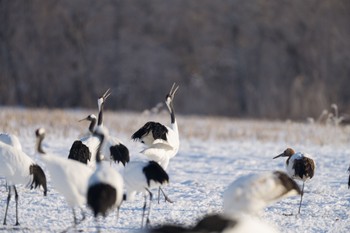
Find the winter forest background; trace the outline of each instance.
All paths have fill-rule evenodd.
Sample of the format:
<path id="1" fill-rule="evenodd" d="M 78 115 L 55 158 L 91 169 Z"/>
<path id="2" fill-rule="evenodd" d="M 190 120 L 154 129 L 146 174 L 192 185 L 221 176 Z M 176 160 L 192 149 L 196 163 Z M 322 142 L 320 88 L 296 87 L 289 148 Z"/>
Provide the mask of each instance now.
<path id="1" fill-rule="evenodd" d="M 173 82 L 181 85 L 175 100 L 176 112 L 184 114 L 197 114 L 270 119 L 304 119 L 308 117 L 316 118 L 334 102 L 343 113 L 350 112 L 350 0 L 283 0 L 279 1 L 261 0 L 234 0 L 228 1 L 214 0 L 178 0 L 174 1 L 154 0 L 125 1 L 107 0 L 0 0 L 0 105 L 52 108 L 96 108 L 96 98 L 108 88 L 113 91 L 108 104 L 108 109 L 141 111 L 163 101 Z"/>

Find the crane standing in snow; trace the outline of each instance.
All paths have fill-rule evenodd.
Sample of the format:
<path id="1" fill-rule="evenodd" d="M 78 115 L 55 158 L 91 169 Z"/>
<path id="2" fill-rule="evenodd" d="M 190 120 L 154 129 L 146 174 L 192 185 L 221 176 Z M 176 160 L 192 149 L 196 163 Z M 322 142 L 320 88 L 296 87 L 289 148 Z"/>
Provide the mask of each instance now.
<path id="1" fill-rule="evenodd" d="M 173 102 L 175 94 L 179 87 L 174 83 L 170 91 L 166 96 L 165 102 L 168 108 L 170 114 L 171 120 L 171 126 L 169 127 L 157 122 L 152 121 L 148 122 L 142 127 L 138 130 L 132 135 L 132 140 L 139 141 L 147 147 L 140 152 L 147 156 L 151 160 L 155 161 L 160 164 L 165 171 L 167 169 L 170 159 L 174 157 L 177 153 L 179 149 L 180 142 L 179 141 L 179 134 L 177 122 L 175 116 L 175 112 Z M 172 202 L 165 194 L 159 185 L 158 198 L 158 203 L 159 201 L 160 192 L 161 190 L 167 202 Z"/>
<path id="2" fill-rule="evenodd" d="M 93 172 L 91 168 L 84 164 L 78 161 L 73 160 L 64 158 L 59 156 L 55 156 L 47 154 L 43 149 L 42 145 L 45 135 L 45 128 L 40 128 L 35 131 L 37 141 L 36 144 L 36 148 L 39 153 L 42 154 L 42 159 L 45 163 L 48 170 L 51 176 L 50 176 L 52 184 L 57 191 L 64 197 L 67 203 L 72 209 L 74 222 L 74 226 L 78 225 L 82 221 L 85 219 L 85 214 L 82 208 L 87 202 L 86 200 L 86 196 L 88 184 L 88 181 Z M 80 221 L 77 220 L 74 208 L 79 207 L 83 216 Z"/>
<path id="3" fill-rule="evenodd" d="M 148 213 L 146 219 L 146 227 L 149 223 L 149 218 L 151 210 L 151 204 L 153 195 L 150 189 L 160 187 L 160 186 L 169 182 L 169 177 L 165 170 L 155 161 L 132 161 L 128 163 L 124 170 L 124 177 L 126 192 L 125 199 L 133 201 L 137 191 L 138 192 L 142 192 L 144 195 L 144 203 L 142 216 L 141 229 L 143 225 L 147 204 L 147 193 L 149 196 L 149 202 Z M 164 194 L 166 199 L 168 197 Z"/>
<path id="4" fill-rule="evenodd" d="M 95 158 L 98 144 L 100 143 L 98 137 L 94 136 L 93 133 L 96 130 L 103 127 L 103 113 L 104 103 L 111 93 L 110 93 L 109 88 L 98 100 L 98 109 L 99 111 L 98 118 L 93 114 L 91 114 L 85 118 L 80 121 L 85 120 L 90 121 L 89 130 L 92 134 L 74 142 L 70 150 L 68 158 L 74 159 L 87 164 L 94 168 L 96 160 Z M 107 160 L 111 160 L 115 162 L 121 162 L 125 166 L 126 163 L 129 162 L 129 151 L 127 147 L 118 139 L 109 135 L 106 135 L 105 142 L 102 146 L 101 151 L 101 157 Z M 95 124 L 97 120 L 97 125 Z"/>
<path id="5" fill-rule="evenodd" d="M 89 135 L 79 140 L 74 141 L 74 142 L 69 152 L 68 158 L 71 159 L 84 163 L 91 167 L 95 168 L 96 159 L 96 155 L 97 147 L 99 146 L 100 142 L 99 138 L 93 135 Z M 101 108 L 103 108 L 103 104 L 104 102 L 108 97 L 110 94 L 108 89 L 98 100 L 99 110 L 99 118 L 102 118 L 102 114 Z M 94 127 L 95 129 L 96 120 L 94 115 L 91 115 L 84 119 L 92 121 L 91 122 L 89 128 L 89 130 L 95 130 Z M 101 124 L 102 119 L 98 119 L 98 124 Z"/>
<path id="6" fill-rule="evenodd" d="M 8 207 L 12 194 L 13 190 L 15 194 L 16 208 L 16 221 L 15 225 L 19 225 L 18 216 L 18 200 L 19 196 L 15 185 L 20 184 L 26 185 L 26 186 L 31 188 L 36 188 L 42 186 L 44 190 L 44 197 L 47 193 L 47 186 L 46 177 L 44 172 L 41 167 L 37 164 L 25 153 L 17 146 L 12 146 L 1 141 L 0 144 L 0 176 L 4 176 L 8 185 L 8 193 L 7 202 L 3 224 L 4 225 L 8 224 L 6 222 Z"/>
<path id="7" fill-rule="evenodd" d="M 87 200 L 87 204 L 92 210 L 94 214 L 96 220 L 100 213 L 103 217 L 106 217 L 108 211 L 117 208 L 118 212 L 121 204 L 123 200 L 123 179 L 121 175 L 114 169 L 108 165 L 102 162 L 101 157 L 101 148 L 103 144 L 105 139 L 108 135 L 107 129 L 103 128 L 99 128 L 94 131 L 93 135 L 100 138 L 100 143 L 97 148 L 96 161 L 96 169 L 89 179 L 88 183 Z"/>
<path id="8" fill-rule="evenodd" d="M 286 161 L 286 169 L 289 176 L 294 179 L 301 180 L 303 183 L 302 187 L 301 196 L 298 212 L 299 215 L 303 198 L 305 181 L 309 180 L 310 179 L 314 176 L 316 166 L 314 160 L 310 158 L 310 155 L 303 153 L 299 152 L 295 153 L 294 149 L 288 148 L 287 148 L 284 152 L 274 157 L 273 159 L 275 159 L 279 157 L 288 157 Z"/>
<path id="9" fill-rule="evenodd" d="M 175 116 L 175 111 L 173 106 L 173 102 L 175 94 L 178 89 L 178 86 L 175 87 L 175 82 L 170 91 L 166 96 L 166 100 L 165 102 L 169 110 L 171 118 L 171 127 L 166 126 L 160 123 L 151 121 L 147 123 L 132 135 L 132 139 L 143 143 L 146 147 L 141 153 L 145 154 L 149 159 L 158 162 L 165 170 L 167 167 L 170 159 L 176 155 L 178 151 L 179 147 L 179 134 L 177 122 Z"/>

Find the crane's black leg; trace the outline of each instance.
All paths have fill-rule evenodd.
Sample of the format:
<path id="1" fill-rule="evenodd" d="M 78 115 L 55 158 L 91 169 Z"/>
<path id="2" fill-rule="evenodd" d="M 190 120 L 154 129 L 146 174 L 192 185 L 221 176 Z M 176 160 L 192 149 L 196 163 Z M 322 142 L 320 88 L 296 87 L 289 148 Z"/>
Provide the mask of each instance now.
<path id="1" fill-rule="evenodd" d="M 150 223 L 150 219 L 149 219 L 151 211 L 151 205 L 153 197 L 153 196 L 152 192 L 148 189 L 146 187 L 146 190 L 149 194 L 149 203 L 150 201 L 149 205 L 147 217 L 146 222 L 146 227 L 148 227 Z"/>
<path id="2" fill-rule="evenodd" d="M 82 217 L 80 221 L 78 222 L 80 223 L 84 221 L 86 217 L 85 212 L 82 208 L 80 208 Z"/>
<path id="3" fill-rule="evenodd" d="M 81 222 L 77 222 L 79 221 L 77 220 L 75 211 L 74 207 L 72 207 L 73 219 L 73 223 L 75 223 L 71 226 L 70 226 L 61 233 L 66 232 L 67 232 L 72 228 L 73 228 L 76 230 L 73 231 L 78 231 L 74 228 L 77 228 L 75 227 Z"/>
<path id="4" fill-rule="evenodd" d="M 118 223 L 119 217 L 120 207 L 117 207 L 117 211 L 116 215 L 117 221 Z"/>
<path id="5" fill-rule="evenodd" d="M 15 192 L 15 196 L 16 208 L 16 225 L 15 223 L 16 226 L 20 225 L 18 221 L 18 196 L 19 198 L 17 190 L 15 186 L 13 186 Z"/>
<path id="6" fill-rule="evenodd" d="M 96 229 L 98 233 L 101 232 L 100 225 L 99 226 L 98 216 L 95 216 L 96 228 Z"/>
<path id="7" fill-rule="evenodd" d="M 305 182 L 303 182 L 302 190 L 301 193 L 301 197 L 299 207 L 298 214 L 300 214 L 300 211 L 303 198 L 304 190 L 304 186 Z"/>
<path id="8" fill-rule="evenodd" d="M 158 205 L 160 202 L 160 195 L 161 187 L 159 187 L 158 192 Z"/>
<path id="9" fill-rule="evenodd" d="M 147 200 L 147 196 L 145 193 L 144 197 L 144 201 L 143 210 L 142 216 L 141 229 L 143 228 L 143 223 L 145 215 L 146 205 Z"/>
<path id="10" fill-rule="evenodd" d="M 5 211 L 5 215 L 3 223 L 3 225 L 6 225 L 6 221 L 8 209 L 9 204 L 11 197 L 11 186 L 8 186 L 8 192 L 7 203 Z"/>
<path id="11" fill-rule="evenodd" d="M 174 202 L 170 199 L 169 198 L 161 188 L 160 186 L 159 188 L 159 192 L 161 191 L 165 199 L 165 203 L 167 200 L 167 202 L 172 203 Z M 158 198 L 158 204 L 159 202 L 159 198 Z M 159 197 L 159 193 L 158 195 L 158 196 Z"/>
<path id="12" fill-rule="evenodd" d="M 72 209 L 74 224 L 74 227 L 78 224 L 77 221 L 76 215 L 74 207 Z"/>

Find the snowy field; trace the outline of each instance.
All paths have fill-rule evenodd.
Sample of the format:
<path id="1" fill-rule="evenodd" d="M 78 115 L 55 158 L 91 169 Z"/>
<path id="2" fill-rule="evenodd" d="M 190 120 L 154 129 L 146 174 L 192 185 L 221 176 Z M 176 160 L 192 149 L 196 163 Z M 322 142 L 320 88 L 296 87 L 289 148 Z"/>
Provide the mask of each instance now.
<path id="1" fill-rule="evenodd" d="M 174 202 L 173 204 L 161 201 L 159 205 L 155 199 L 152 204 L 151 223 L 152 227 L 164 223 L 191 225 L 199 218 L 207 214 L 220 212 L 222 208 L 222 192 L 229 184 L 241 175 L 274 170 L 284 170 L 285 158 L 271 160 L 288 147 L 311 154 L 316 161 L 317 169 L 314 178 L 306 184 L 303 204 L 300 215 L 287 217 L 282 213 L 296 213 L 298 209 L 299 197 L 294 197 L 283 200 L 268 207 L 262 216 L 263 220 L 272 224 L 282 232 L 312 232 L 316 233 L 329 232 L 350 232 L 350 191 L 347 186 L 348 175 L 347 171 L 350 161 L 350 127 L 299 123 L 288 121 L 258 121 L 210 117 L 178 116 L 181 143 L 179 153 L 170 163 L 168 169 L 170 184 L 163 188 Z M 37 127 L 45 127 L 47 131 L 45 143 L 48 152 L 66 158 L 73 141 L 87 133 L 88 122 L 77 122 L 91 112 L 84 110 L 33 110 L 6 108 L 0 108 L 1 131 L 18 135 L 25 152 L 46 168 L 34 150 L 35 139 L 34 132 Z M 49 177 L 48 185 L 49 191 L 45 198 L 40 190 L 29 190 L 18 185 L 20 200 L 19 219 L 21 226 L 15 230 L 11 225 L 15 220 L 15 201 L 11 202 L 8 215 L 8 226 L 0 229 L 18 232 L 63 232 L 73 221 L 71 210 L 62 197 L 52 188 Z M 155 120 L 169 125 L 170 118 L 166 112 L 157 115 L 122 112 L 106 112 L 104 121 L 111 135 L 119 137 L 130 150 L 132 160 L 143 159 L 139 152 L 143 147 L 130 139 L 132 133 L 149 120 Z M 120 211 L 120 219 L 116 222 L 116 213 L 110 213 L 106 219 L 100 219 L 101 231 L 106 232 L 136 232 L 140 229 L 143 200 L 143 196 L 139 195 L 134 202 L 124 202 Z M 86 209 L 88 214 L 86 219 L 78 228 L 81 232 L 95 232 L 95 222 L 89 209 Z M 0 210 L 1 222 L 4 215 L 7 196 L 4 179 L 0 179 L 1 206 Z M 156 197 L 157 191 L 153 190 Z"/>

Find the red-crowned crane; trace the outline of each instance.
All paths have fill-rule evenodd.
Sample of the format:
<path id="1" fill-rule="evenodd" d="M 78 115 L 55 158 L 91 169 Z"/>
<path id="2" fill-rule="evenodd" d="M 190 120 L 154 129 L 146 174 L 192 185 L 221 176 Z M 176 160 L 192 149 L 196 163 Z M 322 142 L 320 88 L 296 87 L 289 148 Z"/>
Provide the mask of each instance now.
<path id="1" fill-rule="evenodd" d="M 78 121 L 80 122 L 86 120 L 90 122 L 89 127 L 89 129 L 88 127 L 90 133 L 92 134 L 94 132 L 96 125 L 97 121 L 97 117 L 93 114 L 88 115 L 87 117 L 80 120 Z"/>
<path id="2" fill-rule="evenodd" d="M 140 192 L 144 194 L 144 203 L 142 217 L 141 228 L 143 227 L 144 219 L 146 215 L 147 199 L 147 195 L 149 195 L 149 200 L 148 213 L 146 219 L 146 227 L 149 223 L 149 218 L 151 210 L 151 204 L 153 196 L 152 192 L 150 190 L 153 188 L 157 188 L 164 184 L 167 184 L 169 181 L 169 177 L 165 170 L 155 161 L 131 161 L 125 166 L 124 173 L 124 179 L 126 192 L 125 199 L 130 201 L 134 200 L 136 193 Z M 166 199 L 168 197 L 163 193 Z"/>
<path id="3" fill-rule="evenodd" d="M 148 122 L 142 127 L 138 130 L 132 135 L 132 140 L 139 141 L 145 145 L 145 149 L 142 150 L 141 153 L 147 156 L 151 160 L 155 161 L 158 163 L 166 170 L 169 164 L 169 160 L 175 156 L 178 152 L 180 143 L 179 138 L 179 134 L 177 122 L 175 116 L 175 112 L 173 104 L 175 94 L 179 87 L 174 83 L 171 88 L 170 92 L 166 96 L 165 102 L 167 106 L 170 113 L 171 121 L 171 126 L 169 127 L 157 122 L 152 121 Z M 158 199 L 158 203 L 159 201 L 160 190 L 164 195 L 164 191 L 159 186 Z M 166 197 L 165 201 L 173 202 L 168 198 Z"/>
<path id="4" fill-rule="evenodd" d="M 199 220 L 195 226 L 191 227 L 187 227 L 172 225 L 164 225 L 150 230 L 151 233 L 168 233 L 172 232 L 181 233 L 193 233 L 216 232 L 245 233 L 277 233 L 278 231 L 272 226 L 260 220 L 257 215 L 267 206 L 280 199 L 290 196 L 300 194 L 300 189 L 296 182 L 283 172 L 277 171 L 258 174 L 250 174 L 240 177 L 229 185 L 227 189 L 224 191 L 223 200 L 223 208 L 224 210 L 222 214 L 214 214 L 206 216 Z"/>
<path id="5" fill-rule="evenodd" d="M 112 161 L 117 163 L 121 162 L 124 166 L 128 163 L 130 159 L 129 155 L 129 151 L 127 147 L 117 138 L 115 137 L 111 137 L 110 135 L 105 139 L 105 143 L 102 146 L 101 151 L 101 155 L 103 159 L 103 160 Z M 89 116 L 81 120 L 86 120 L 91 122 L 89 127 L 89 131 L 92 133 L 99 127 L 104 127 L 103 124 L 99 125 L 100 126 L 95 127 L 96 119 L 93 114 L 90 114 Z"/>
<path id="6" fill-rule="evenodd" d="M 46 169 L 49 171 L 51 180 L 53 186 L 65 199 L 67 203 L 72 209 L 74 223 L 74 227 L 78 224 L 85 219 L 85 213 L 83 209 L 82 209 L 87 202 L 86 195 L 87 195 L 88 181 L 93 172 L 92 168 L 88 167 L 87 165 L 80 162 L 55 155 L 47 154 L 44 150 L 42 146 L 42 142 L 45 136 L 45 128 L 40 128 L 35 131 L 37 141 L 36 146 L 37 151 L 42 155 L 41 157 L 46 165 Z M 80 208 L 83 218 L 79 221 L 77 220 L 74 208 L 76 207 Z"/>
<path id="7" fill-rule="evenodd" d="M 85 118 L 80 121 L 85 120 L 90 121 L 89 130 L 92 134 L 88 136 L 74 142 L 70 150 L 68 158 L 80 161 L 80 162 L 85 163 L 94 168 L 96 160 L 95 158 L 98 144 L 100 143 L 98 137 L 94 136 L 93 132 L 99 128 L 105 127 L 103 125 L 103 109 L 105 101 L 109 97 L 110 93 L 109 88 L 98 100 L 98 109 L 99 111 L 98 118 L 93 114 L 91 114 Z M 104 138 L 105 142 L 102 146 L 101 151 L 101 156 L 103 159 L 110 160 L 116 162 L 120 162 L 125 166 L 126 163 L 129 162 L 129 151 L 127 147 L 118 139 L 109 135 Z M 97 125 L 95 124 L 97 120 Z"/>
<path id="8" fill-rule="evenodd" d="M 89 179 L 88 183 L 87 200 L 87 204 L 92 209 L 95 218 L 97 222 L 98 215 L 105 217 L 110 210 L 117 208 L 119 214 L 119 209 L 121 204 L 123 200 L 123 179 L 121 175 L 114 169 L 110 166 L 101 160 L 101 148 L 103 144 L 105 139 L 108 135 L 107 129 L 103 128 L 99 128 L 94 131 L 93 135 L 100 138 L 100 143 L 97 149 L 96 160 L 96 169 Z"/>
<path id="9" fill-rule="evenodd" d="M 313 178 L 315 171 L 316 166 L 314 160 L 310 158 L 312 157 L 306 153 L 297 152 L 297 153 L 291 148 L 287 148 L 284 152 L 274 157 L 273 159 L 275 159 L 279 157 L 287 157 L 286 164 L 286 168 L 288 175 L 292 178 L 297 180 L 301 180 L 303 183 L 302 187 L 301 196 L 298 212 L 299 215 L 303 198 L 305 181 L 309 180 L 309 179 Z"/>
<path id="10" fill-rule="evenodd" d="M 171 119 L 171 126 L 169 127 L 157 122 L 148 122 L 142 127 L 138 130 L 132 135 L 132 140 L 139 141 L 145 145 L 146 147 L 141 153 L 145 154 L 149 159 L 158 162 L 165 170 L 167 167 L 170 159 L 176 155 L 179 149 L 179 134 L 177 122 L 175 116 L 175 111 L 173 106 L 173 102 L 175 94 L 179 86 L 175 86 L 175 82 L 170 91 L 166 96 L 165 102 L 169 110 Z"/>
<path id="11" fill-rule="evenodd" d="M 19 225 L 18 216 L 18 200 L 19 196 L 15 185 L 22 184 L 31 189 L 36 188 L 41 186 L 44 190 L 44 197 L 47 193 L 47 186 L 46 177 L 44 172 L 40 166 L 17 146 L 12 146 L 1 141 L 0 144 L 0 176 L 5 177 L 8 187 L 8 193 L 7 202 L 3 224 L 3 226 L 7 224 L 6 220 L 7 216 L 8 207 L 12 194 L 13 190 L 15 194 L 16 208 L 16 221 L 15 225 Z"/>
<path id="12" fill-rule="evenodd" d="M 100 143 L 100 138 L 93 135 L 89 135 L 89 136 L 84 137 L 79 140 L 76 140 L 71 147 L 68 157 L 69 159 L 76 160 L 85 164 L 93 168 L 95 167 L 97 149 Z M 102 112 L 100 109 L 100 101 L 102 107 L 104 102 L 108 97 L 110 94 L 108 89 L 98 100 L 99 110 L 99 117 L 98 124 L 102 124 L 100 122 L 102 119 Z M 90 115 L 90 117 L 84 118 L 91 121 L 89 128 L 89 130 L 91 129 L 95 130 L 95 125 L 96 120 L 94 119 L 94 115 Z"/>
<path id="13" fill-rule="evenodd" d="M 13 134 L 4 133 L 0 133 L 0 141 L 4 143 L 14 147 L 19 150 L 22 150 L 22 146 L 17 136 Z M 6 187 L 7 189 L 7 185 L 6 183 Z"/>

